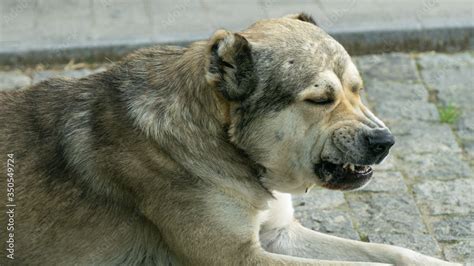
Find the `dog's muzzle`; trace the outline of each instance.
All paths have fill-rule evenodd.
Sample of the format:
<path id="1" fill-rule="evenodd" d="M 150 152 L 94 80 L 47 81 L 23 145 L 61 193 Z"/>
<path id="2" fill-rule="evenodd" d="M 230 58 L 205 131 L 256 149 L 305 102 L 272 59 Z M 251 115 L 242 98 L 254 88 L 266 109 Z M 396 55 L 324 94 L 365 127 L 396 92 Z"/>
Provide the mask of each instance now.
<path id="1" fill-rule="evenodd" d="M 374 129 L 367 133 L 363 138 L 365 154 L 359 157 L 359 160 L 344 158 L 348 161 L 341 163 L 336 163 L 324 160 L 314 165 L 314 173 L 319 178 L 321 186 L 329 189 L 348 190 L 359 188 L 367 184 L 370 180 L 373 174 L 373 168 L 369 165 L 381 163 L 386 156 L 387 156 L 390 149 L 395 143 L 395 139 L 388 129 Z"/>

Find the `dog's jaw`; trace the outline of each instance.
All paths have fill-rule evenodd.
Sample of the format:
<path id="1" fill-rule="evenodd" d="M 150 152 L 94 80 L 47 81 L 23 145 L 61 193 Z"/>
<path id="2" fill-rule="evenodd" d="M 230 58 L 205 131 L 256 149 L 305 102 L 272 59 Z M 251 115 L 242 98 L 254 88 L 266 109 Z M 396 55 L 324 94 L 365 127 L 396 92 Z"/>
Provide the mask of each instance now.
<path id="1" fill-rule="evenodd" d="M 323 162 L 318 164 L 314 165 L 314 172 L 318 177 L 321 186 L 329 189 L 344 190 L 350 190 L 357 189 L 364 186 L 372 179 L 373 171 L 371 167 L 367 165 L 356 165 L 348 163 L 344 164 L 335 164 L 328 162 Z"/>

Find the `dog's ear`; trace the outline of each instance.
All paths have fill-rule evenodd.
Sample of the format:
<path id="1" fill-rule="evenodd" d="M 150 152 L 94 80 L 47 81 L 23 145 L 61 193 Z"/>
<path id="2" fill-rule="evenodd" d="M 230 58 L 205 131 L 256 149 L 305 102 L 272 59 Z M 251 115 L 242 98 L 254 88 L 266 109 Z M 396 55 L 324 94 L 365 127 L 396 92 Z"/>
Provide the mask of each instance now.
<path id="1" fill-rule="evenodd" d="M 256 81 L 250 43 L 242 35 L 223 30 L 218 30 L 209 40 L 208 45 L 209 63 L 206 76 L 207 81 L 221 92 L 224 97 L 230 101 L 242 101 L 256 88 Z"/>
<path id="2" fill-rule="evenodd" d="M 317 26 L 319 26 L 318 25 L 312 17 L 312 16 L 309 15 L 303 12 L 298 14 L 292 14 L 285 17 L 296 19 L 313 24 Z"/>

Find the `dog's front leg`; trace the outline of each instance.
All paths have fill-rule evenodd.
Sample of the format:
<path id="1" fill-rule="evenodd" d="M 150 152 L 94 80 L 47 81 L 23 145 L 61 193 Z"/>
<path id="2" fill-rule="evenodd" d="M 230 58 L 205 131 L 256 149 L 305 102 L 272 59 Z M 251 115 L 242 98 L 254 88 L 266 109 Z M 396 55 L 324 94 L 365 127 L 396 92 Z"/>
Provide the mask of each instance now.
<path id="1" fill-rule="evenodd" d="M 370 243 L 340 238 L 320 233 L 306 228 L 296 222 L 285 227 L 268 231 L 261 234 L 262 243 L 268 251 L 300 257 L 323 259 L 333 259 L 348 261 L 364 261 L 390 263 L 397 265 L 458 265 L 458 264 L 446 262 L 435 258 L 429 257 L 413 251 L 400 247 L 382 244 Z"/>
<path id="2" fill-rule="evenodd" d="M 156 226 L 163 238 L 164 243 L 175 256 L 177 260 L 186 265 L 328 265 L 368 265 L 361 263 L 327 261 L 296 257 L 268 252 L 262 249 L 258 240 L 259 220 L 260 211 L 241 198 L 216 191 L 210 191 L 204 187 L 197 192 L 197 188 L 187 191 L 175 191 L 168 193 L 155 194 L 153 200 L 145 201 L 141 207 L 143 214 Z M 151 239 L 147 239 L 147 245 L 153 244 Z M 155 191 L 165 191 L 163 188 Z"/>
<path id="3" fill-rule="evenodd" d="M 423 255 L 419 253 L 404 248 L 383 244 L 369 243 L 341 238 L 320 233 L 304 227 L 293 219 L 293 209 L 291 203 L 291 196 L 288 194 L 274 193 L 277 200 L 272 203 L 270 208 L 269 219 L 262 226 L 260 233 L 260 241 L 265 249 L 272 252 L 294 256 L 307 258 L 331 260 L 358 261 L 364 261 L 388 263 L 399 265 L 459 265 Z"/>

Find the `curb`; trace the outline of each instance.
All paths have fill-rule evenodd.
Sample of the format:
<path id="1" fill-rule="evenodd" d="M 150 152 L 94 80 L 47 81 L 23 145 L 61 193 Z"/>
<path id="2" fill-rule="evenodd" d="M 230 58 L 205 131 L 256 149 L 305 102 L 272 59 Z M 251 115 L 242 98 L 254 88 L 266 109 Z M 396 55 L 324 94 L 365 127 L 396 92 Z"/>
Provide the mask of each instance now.
<path id="1" fill-rule="evenodd" d="M 435 28 L 413 29 L 374 30 L 360 31 L 345 31 L 331 32 L 328 33 L 341 43 L 351 55 L 355 55 L 374 54 L 388 52 L 421 52 L 426 51 L 449 52 L 454 52 L 466 50 L 474 50 L 474 26 L 461 26 L 457 27 L 445 27 Z M 207 38 L 207 35 L 200 38 L 192 39 L 173 42 L 127 41 L 115 43 L 91 44 L 87 44 L 70 47 L 51 47 L 43 49 L 19 50 L 0 50 L 0 65 L 25 65 L 63 63 L 67 63 L 72 59 L 76 61 L 97 62 L 114 61 L 135 50 L 141 48 L 160 44 L 185 46 L 194 41 Z"/>
<path id="2" fill-rule="evenodd" d="M 351 55 L 375 54 L 389 52 L 422 52 L 429 51 L 446 52 L 451 53 L 466 50 L 474 50 L 474 27 L 468 26 L 466 27 L 452 27 L 432 28 L 416 30 L 383 30 L 333 33 L 332 36 L 342 44 Z"/>

